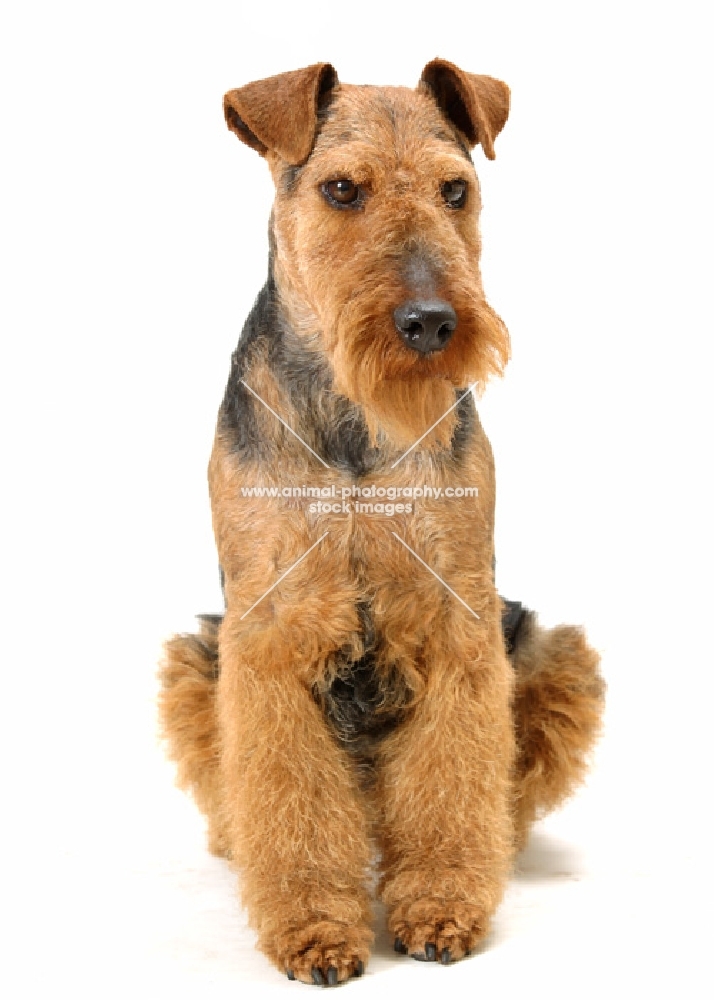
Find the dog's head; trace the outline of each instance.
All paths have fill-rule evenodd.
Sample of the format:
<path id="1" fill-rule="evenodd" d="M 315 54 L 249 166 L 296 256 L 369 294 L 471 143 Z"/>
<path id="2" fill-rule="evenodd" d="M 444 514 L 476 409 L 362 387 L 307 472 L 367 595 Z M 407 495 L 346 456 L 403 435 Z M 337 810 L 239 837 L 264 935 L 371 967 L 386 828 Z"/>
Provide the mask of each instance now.
<path id="1" fill-rule="evenodd" d="M 506 328 L 485 300 L 480 275 L 480 187 L 469 152 L 478 143 L 493 160 L 493 142 L 507 120 L 510 92 L 505 84 L 490 77 L 470 74 L 438 58 L 426 65 L 417 89 L 340 85 L 330 64 L 320 64 L 249 84 L 225 94 L 224 105 L 228 126 L 268 161 L 277 189 L 273 212 L 274 268 L 281 304 L 291 326 L 310 349 L 322 352 L 332 367 L 335 388 L 362 407 L 374 437 L 380 429 L 398 444 L 409 444 L 438 420 L 454 401 L 454 389 L 485 381 L 503 369 L 510 349 Z M 440 422 L 425 444 L 448 444 L 454 427 L 454 417 Z"/>

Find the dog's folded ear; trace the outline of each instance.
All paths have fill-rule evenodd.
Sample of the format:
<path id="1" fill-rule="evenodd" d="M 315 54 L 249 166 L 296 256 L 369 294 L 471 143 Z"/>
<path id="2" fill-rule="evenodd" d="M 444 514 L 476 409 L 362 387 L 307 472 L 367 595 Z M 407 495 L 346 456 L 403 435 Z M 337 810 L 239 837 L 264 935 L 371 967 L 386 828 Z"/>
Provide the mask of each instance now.
<path id="1" fill-rule="evenodd" d="M 489 76 L 467 73 L 448 61 L 437 58 L 428 63 L 422 72 L 421 81 L 432 93 L 441 111 L 464 136 L 471 148 L 480 143 L 487 158 L 495 159 L 493 142 L 504 126 L 508 117 L 510 102 L 510 91 L 507 85 L 501 81 Z"/>
<path id="2" fill-rule="evenodd" d="M 250 83 L 240 88 L 227 92 L 224 97 L 224 112 L 228 126 L 240 139 L 263 155 L 272 151 L 292 166 L 300 164 L 310 156 L 316 133 L 318 109 L 329 100 L 330 91 L 338 84 L 336 71 L 329 63 L 319 63 L 311 66 Z"/>

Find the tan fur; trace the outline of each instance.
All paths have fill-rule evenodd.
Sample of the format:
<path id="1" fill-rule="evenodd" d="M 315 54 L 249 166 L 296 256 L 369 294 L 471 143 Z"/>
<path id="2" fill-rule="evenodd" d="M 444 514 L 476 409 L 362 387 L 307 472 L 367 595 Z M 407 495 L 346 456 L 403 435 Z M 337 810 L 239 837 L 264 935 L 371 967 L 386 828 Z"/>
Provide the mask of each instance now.
<path id="1" fill-rule="evenodd" d="M 472 165 L 443 141 L 444 120 L 428 90 L 341 86 L 336 112 L 322 129 L 304 169 L 296 197 L 275 200 L 274 222 L 277 247 L 276 276 L 286 310 L 298 334 L 313 341 L 331 359 L 336 388 L 364 408 L 375 435 L 381 426 L 390 444 L 403 450 L 430 427 L 453 403 L 453 385 L 484 384 L 492 374 L 500 374 L 510 354 L 506 327 L 485 300 L 478 265 L 481 243 L 478 227 L 479 183 Z M 424 359 L 406 350 L 394 335 L 393 312 L 406 295 L 403 271 L 404 254 L 422 251 L 432 269 L 433 296 L 448 296 L 459 316 L 459 325 L 448 350 Z M 345 175 L 374 192 L 368 213 L 355 213 L 348 219 L 326 206 L 317 190 L 322 180 Z M 440 184 L 456 176 L 467 176 L 471 183 L 472 211 L 445 215 L 439 193 Z M 454 427 L 453 418 L 441 422 L 423 446 L 429 448 L 449 443 Z M 345 130 L 357 114 L 365 122 L 359 136 L 344 142 Z M 270 153 L 268 159 L 278 186 L 284 163 Z"/>
<path id="2" fill-rule="evenodd" d="M 532 822 L 558 806 L 572 794 L 585 776 L 590 752 L 599 733 L 604 702 L 604 684 L 598 669 L 599 657 L 587 643 L 582 630 L 569 625 L 543 631 L 533 619 L 526 626 L 514 654 L 514 663 L 517 679 L 513 709 L 518 750 L 514 800 L 517 845 L 523 847 Z"/>
<path id="3" fill-rule="evenodd" d="M 244 382 L 302 438 L 298 440 L 264 405 L 253 407 L 261 448 L 249 457 L 236 446 L 235 430 L 220 419 L 209 469 L 214 531 L 225 582 L 226 613 L 221 625 L 169 640 L 162 674 L 161 720 L 179 776 L 208 818 L 210 850 L 231 857 L 241 873 L 242 896 L 261 947 L 280 969 L 306 982 L 360 975 L 373 940 L 368 868 L 378 848 L 380 891 L 398 950 L 444 961 L 460 958 L 482 941 L 532 819 L 561 802 L 580 781 L 597 730 L 603 697 L 596 656 L 577 629 L 541 630 L 530 617 L 510 660 L 506 652 L 492 567 L 495 484 L 491 447 L 475 416 L 467 448 L 456 462 L 452 449 L 458 418 L 453 410 L 393 469 L 392 464 L 450 408 L 457 390 L 501 372 L 509 354 L 508 331 L 484 298 L 480 274 L 479 184 L 464 148 L 480 142 L 488 156 L 508 113 L 508 88 L 435 59 L 417 89 L 338 86 L 332 67 L 321 64 L 232 91 L 225 97 L 228 126 L 267 159 L 278 190 L 273 213 L 274 274 L 286 345 L 328 364 L 334 382 L 309 409 L 284 390 L 267 342 L 257 340 L 245 357 Z M 365 420 L 376 455 L 368 480 L 377 486 L 402 487 L 418 482 L 478 487 L 478 497 L 416 500 L 410 515 L 313 514 L 299 500 L 245 498 L 241 486 L 308 482 L 315 486 L 351 486 L 357 479 L 346 468 L 325 468 L 310 452 L 351 404 Z M 331 688 L 365 652 L 364 607 L 375 627 L 374 667 L 381 692 L 375 710 L 400 722 L 371 744 L 366 765 L 336 736 L 325 715 Z M 395 337 L 394 309 L 415 291 L 453 303 L 459 323 L 446 350 L 420 356 Z M 320 191 L 326 180 L 351 178 L 369 199 L 364 211 L 335 210 Z M 457 177 L 469 182 L 468 202 L 462 211 L 444 208 L 441 185 Z M 416 560 L 414 552 L 453 592 Z"/>

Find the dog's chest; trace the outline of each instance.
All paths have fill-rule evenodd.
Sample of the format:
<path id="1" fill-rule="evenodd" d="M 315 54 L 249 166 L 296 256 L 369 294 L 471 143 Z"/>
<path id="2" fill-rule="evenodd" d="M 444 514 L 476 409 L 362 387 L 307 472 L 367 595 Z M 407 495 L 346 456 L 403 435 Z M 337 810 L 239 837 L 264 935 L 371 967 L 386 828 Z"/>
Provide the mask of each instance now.
<path id="1" fill-rule="evenodd" d="M 371 608 L 365 603 L 360 603 L 358 607 L 361 626 L 360 631 L 363 653 L 358 659 L 352 659 L 347 655 L 337 654 L 326 683 L 315 686 L 314 695 L 335 735 L 347 750 L 366 761 L 369 757 L 375 743 L 389 734 L 403 719 L 411 701 L 411 695 L 403 673 L 389 658 L 388 651 L 375 626 Z"/>

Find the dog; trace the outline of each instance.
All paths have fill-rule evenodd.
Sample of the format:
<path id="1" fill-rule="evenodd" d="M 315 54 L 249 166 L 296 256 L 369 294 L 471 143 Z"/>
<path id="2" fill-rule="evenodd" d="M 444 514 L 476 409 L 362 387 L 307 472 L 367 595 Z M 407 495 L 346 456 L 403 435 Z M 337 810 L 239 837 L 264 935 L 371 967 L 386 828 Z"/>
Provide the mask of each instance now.
<path id="1" fill-rule="evenodd" d="M 179 779 L 207 817 L 209 847 L 238 868 L 243 901 L 262 950 L 288 978 L 330 987 L 364 972 L 373 938 L 370 875 L 374 867 L 396 953 L 447 964 L 478 950 L 532 822 L 571 794 L 582 778 L 601 723 L 604 693 L 598 658 L 579 627 L 540 628 L 532 611 L 498 596 L 494 580 L 494 472 L 491 448 L 479 421 L 475 399 L 491 376 L 501 375 L 510 353 L 507 328 L 485 299 L 480 272 L 480 187 L 470 152 L 478 146 L 489 159 L 510 111 L 506 84 L 435 58 L 424 69 L 416 89 L 343 85 L 326 62 L 247 84 L 224 95 L 225 118 L 231 131 L 266 160 L 275 184 L 267 280 L 244 326 L 219 414 L 209 473 L 212 513 L 226 606 L 223 616 L 202 616 L 199 632 L 170 639 L 161 673 L 160 721 Z"/>

